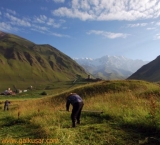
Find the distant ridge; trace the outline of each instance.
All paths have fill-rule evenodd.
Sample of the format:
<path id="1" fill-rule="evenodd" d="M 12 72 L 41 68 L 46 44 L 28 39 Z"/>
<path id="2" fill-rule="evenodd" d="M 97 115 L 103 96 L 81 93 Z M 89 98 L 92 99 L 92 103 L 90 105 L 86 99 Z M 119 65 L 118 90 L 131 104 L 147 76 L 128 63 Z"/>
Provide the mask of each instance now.
<path id="1" fill-rule="evenodd" d="M 20 85 L 37 84 L 43 83 L 44 84 L 49 82 L 73 80 L 78 76 L 87 77 L 87 75 L 84 69 L 72 59 L 57 49 L 47 44 L 39 45 L 36 44 L 28 40 L 12 34 L 6 33 L 0 31 L 0 76 L 1 84 L 5 85 L 6 84 L 16 84 Z"/>
<path id="2" fill-rule="evenodd" d="M 160 54 L 156 59 L 147 64 L 143 66 L 139 69 L 133 74 L 129 77 L 127 78 L 130 79 L 144 80 L 152 82 L 156 82 L 160 81 Z"/>

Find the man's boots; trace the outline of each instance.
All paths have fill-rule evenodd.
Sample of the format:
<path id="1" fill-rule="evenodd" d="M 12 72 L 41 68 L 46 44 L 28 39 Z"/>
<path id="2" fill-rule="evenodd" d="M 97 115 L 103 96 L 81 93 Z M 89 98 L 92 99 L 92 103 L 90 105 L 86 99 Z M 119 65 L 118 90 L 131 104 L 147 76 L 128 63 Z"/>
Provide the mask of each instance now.
<path id="1" fill-rule="evenodd" d="M 76 127 L 76 123 L 74 122 L 72 122 L 72 127 Z"/>
<path id="2" fill-rule="evenodd" d="M 78 119 L 77 124 L 80 124 L 80 120 L 79 121 Z"/>

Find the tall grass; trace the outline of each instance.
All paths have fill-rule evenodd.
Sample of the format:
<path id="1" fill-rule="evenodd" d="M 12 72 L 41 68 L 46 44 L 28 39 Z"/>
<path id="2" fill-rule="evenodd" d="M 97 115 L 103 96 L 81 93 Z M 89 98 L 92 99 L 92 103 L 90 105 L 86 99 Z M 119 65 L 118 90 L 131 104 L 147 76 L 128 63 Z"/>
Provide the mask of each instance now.
<path id="1" fill-rule="evenodd" d="M 102 111 L 105 113 L 101 114 L 82 112 L 81 120 L 82 124 L 77 126 L 76 128 L 70 128 L 71 125 L 70 112 L 60 111 L 65 109 L 65 97 L 69 92 L 57 96 L 44 99 L 25 101 L 19 104 L 19 107 L 13 110 L 7 115 L 11 117 L 10 126 L 13 127 L 19 123 L 30 128 L 31 138 L 52 138 L 60 140 L 58 144 L 66 145 L 73 144 L 85 145 L 108 144 L 117 144 L 121 145 L 126 144 L 138 144 L 139 140 L 145 137 L 154 136 L 155 138 L 159 138 L 160 130 L 160 100 L 158 94 L 154 95 L 150 93 L 145 94 L 148 91 L 155 92 L 151 90 L 157 90 L 157 92 L 159 88 L 157 85 L 147 84 L 143 82 L 139 85 L 139 83 L 135 82 L 125 82 L 116 81 L 112 82 L 107 82 L 99 83 L 96 85 L 89 85 L 85 87 L 77 88 L 71 91 L 80 92 L 85 104 L 83 110 L 91 110 Z M 108 84 L 109 88 L 104 89 Z M 15 123 L 16 124 L 12 124 L 14 119 Z"/>

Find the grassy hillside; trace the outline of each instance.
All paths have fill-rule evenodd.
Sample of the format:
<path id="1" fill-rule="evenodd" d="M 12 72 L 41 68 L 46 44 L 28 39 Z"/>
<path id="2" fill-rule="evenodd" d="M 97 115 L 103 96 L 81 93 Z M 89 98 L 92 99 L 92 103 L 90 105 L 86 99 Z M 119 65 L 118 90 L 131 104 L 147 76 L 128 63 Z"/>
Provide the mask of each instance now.
<path id="1" fill-rule="evenodd" d="M 76 86 L 67 90 L 61 91 L 62 93 L 56 95 L 54 94 L 44 98 L 31 100 L 21 101 L 11 99 L 12 103 L 10 111 L 1 113 L 0 126 L 1 127 L 0 134 L 0 140 L 4 142 L 7 140 L 12 142 L 12 144 L 18 144 L 13 142 L 18 141 L 25 143 L 27 143 L 27 137 L 33 140 L 29 141 L 36 141 L 34 139 L 40 139 L 41 143 L 45 145 L 48 140 L 50 144 L 69 145 L 73 144 L 86 145 L 119 145 L 156 144 L 160 144 L 160 87 L 156 84 L 143 81 L 106 81 Z M 83 110 L 93 110 L 102 111 L 105 113 L 101 114 L 82 112 L 81 121 L 83 123 L 75 128 L 70 128 L 71 124 L 70 113 L 60 110 L 65 110 L 65 97 L 71 92 L 77 92 L 83 99 L 85 104 Z M 1 109 L 3 109 L 3 104 L 1 104 Z"/>
<path id="2" fill-rule="evenodd" d="M 159 55 L 156 59 L 147 64 L 143 66 L 128 78 L 129 79 L 145 80 L 148 81 L 152 82 L 156 82 L 160 81 L 160 74 L 159 76 L 160 72 L 160 64 L 159 66 L 160 62 L 160 57 Z"/>
<path id="3" fill-rule="evenodd" d="M 87 77 L 87 75 L 83 68 L 76 63 L 76 62 L 66 55 L 55 48 L 49 45 L 38 45 L 23 38 L 14 35 L 1 32 L 0 39 L 0 79 L 1 81 L 0 88 L 5 89 L 12 86 L 13 85 L 20 86 L 24 88 L 28 87 L 30 85 L 35 86 L 43 84 L 47 84 L 52 82 L 61 81 L 67 81 L 74 80 L 77 76 L 86 77 Z"/>

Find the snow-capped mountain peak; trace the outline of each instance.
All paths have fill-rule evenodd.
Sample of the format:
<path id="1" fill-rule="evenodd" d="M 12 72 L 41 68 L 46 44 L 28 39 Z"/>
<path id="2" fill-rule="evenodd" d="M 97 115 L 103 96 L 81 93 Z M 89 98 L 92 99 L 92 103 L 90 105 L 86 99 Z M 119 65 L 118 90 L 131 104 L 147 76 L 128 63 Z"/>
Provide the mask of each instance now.
<path id="1" fill-rule="evenodd" d="M 131 72 L 127 74 L 130 75 L 139 69 L 139 68 L 148 63 L 148 62 L 141 60 L 135 60 L 127 58 L 123 56 L 113 56 L 107 55 L 100 58 L 95 59 L 89 58 L 82 58 L 74 59 L 77 63 L 83 67 L 88 72 L 92 74 L 97 72 L 101 72 L 107 71 L 113 73 L 117 72 L 121 73 L 122 76 L 124 74 L 121 72 Z M 127 77 L 129 76 L 125 76 L 123 77 Z"/>

